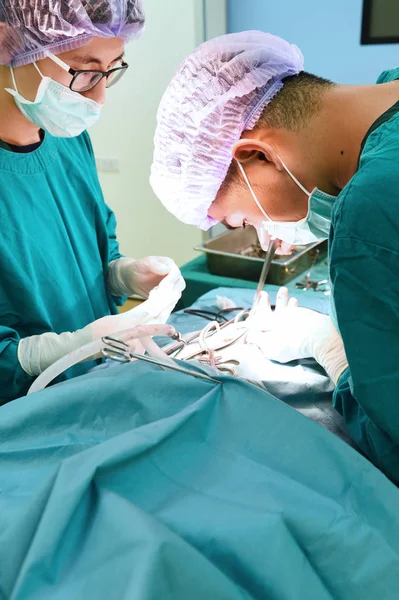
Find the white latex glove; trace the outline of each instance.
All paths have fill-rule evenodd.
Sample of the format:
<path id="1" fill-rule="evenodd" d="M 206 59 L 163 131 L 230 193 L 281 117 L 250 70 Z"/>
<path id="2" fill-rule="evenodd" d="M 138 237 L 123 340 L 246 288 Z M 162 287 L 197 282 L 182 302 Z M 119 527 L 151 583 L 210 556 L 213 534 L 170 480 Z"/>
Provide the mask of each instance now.
<path id="1" fill-rule="evenodd" d="M 110 263 L 108 274 L 108 288 L 111 294 L 117 296 L 128 296 L 135 294 L 148 299 L 150 291 L 160 284 L 164 277 L 177 267 L 174 261 L 167 257 L 150 256 L 142 259 L 120 258 Z"/>
<path id="2" fill-rule="evenodd" d="M 126 330 L 141 324 L 165 323 L 178 301 L 185 286 L 185 283 L 178 268 L 175 267 L 150 294 L 149 299 L 139 306 L 122 314 L 106 316 L 97 320 L 78 331 L 58 334 L 50 332 L 25 338 L 20 341 L 18 348 L 18 359 L 25 372 L 31 376 L 37 376 L 55 362 L 66 354 L 75 350 L 99 338 Z"/>
<path id="3" fill-rule="evenodd" d="M 268 359 L 283 363 L 299 359 L 313 357 L 325 369 L 335 385 L 343 372 L 348 366 L 342 339 L 328 316 L 309 309 L 299 307 L 296 298 L 289 298 L 288 288 L 280 288 L 277 296 L 275 312 L 271 311 L 269 295 L 263 292 L 255 315 L 250 317 L 250 332 L 248 336 L 248 341 L 257 345 Z"/>

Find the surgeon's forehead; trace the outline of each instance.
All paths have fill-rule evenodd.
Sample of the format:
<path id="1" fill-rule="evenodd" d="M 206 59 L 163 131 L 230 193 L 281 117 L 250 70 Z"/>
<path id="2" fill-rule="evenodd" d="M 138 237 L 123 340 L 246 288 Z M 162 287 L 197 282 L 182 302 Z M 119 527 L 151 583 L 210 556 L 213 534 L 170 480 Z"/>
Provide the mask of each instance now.
<path id="1" fill-rule="evenodd" d="M 96 64 L 101 65 L 103 61 L 97 56 L 93 54 L 76 54 L 78 55 L 74 55 L 70 58 L 75 61 L 73 62 L 78 62 L 81 64 L 85 65 L 92 64 Z M 113 60 L 112 58 L 112 62 L 116 62 L 119 60 L 123 59 L 124 55 L 124 52 L 117 54 Z"/>
<path id="2" fill-rule="evenodd" d="M 61 59 L 80 65 L 84 68 L 88 68 L 91 65 L 95 66 L 108 65 L 122 60 L 124 56 L 124 40 L 117 38 L 104 39 L 106 38 L 95 37 L 85 46 L 63 53 L 59 55 Z"/>

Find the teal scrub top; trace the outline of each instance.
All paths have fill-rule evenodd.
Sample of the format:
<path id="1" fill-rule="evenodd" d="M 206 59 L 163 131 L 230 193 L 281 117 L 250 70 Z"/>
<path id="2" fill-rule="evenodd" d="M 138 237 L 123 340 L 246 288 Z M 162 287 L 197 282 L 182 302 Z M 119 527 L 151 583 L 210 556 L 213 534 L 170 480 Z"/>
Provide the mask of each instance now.
<path id="1" fill-rule="evenodd" d="M 362 145 L 357 172 L 340 194 L 334 204 L 330 243 L 330 273 L 337 323 L 343 339 L 349 367 L 341 377 L 334 394 L 334 406 L 344 417 L 351 435 L 362 451 L 394 481 L 399 483 L 399 101 L 375 122 L 368 132 Z M 399 68 L 382 73 L 377 84 L 399 79 Z"/>
<path id="2" fill-rule="evenodd" d="M 103 316 L 117 313 L 116 303 L 121 301 L 111 296 L 106 289 L 106 279 L 109 262 L 120 257 L 115 231 L 116 225 L 114 215 L 104 202 L 97 174 L 92 146 L 87 132 L 70 139 L 55 138 L 46 133 L 42 142 L 34 151 L 22 153 L 10 152 L 3 143 L 0 150 L 0 404 L 25 394 L 33 380 L 21 368 L 16 354 L 20 338 L 47 332 L 59 333 L 76 330 Z M 72 369 L 63 376 L 68 378 L 85 372 L 94 365 L 89 361 Z"/>

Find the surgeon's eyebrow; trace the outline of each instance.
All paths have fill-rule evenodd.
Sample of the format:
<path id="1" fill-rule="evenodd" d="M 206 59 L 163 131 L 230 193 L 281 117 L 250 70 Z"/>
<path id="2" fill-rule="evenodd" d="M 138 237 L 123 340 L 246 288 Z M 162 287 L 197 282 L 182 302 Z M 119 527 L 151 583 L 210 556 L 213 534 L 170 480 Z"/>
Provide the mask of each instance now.
<path id="1" fill-rule="evenodd" d="M 101 60 L 96 57 L 89 55 L 78 55 L 73 57 L 73 62 L 87 65 L 88 64 L 96 64 L 101 66 L 102 62 Z M 110 64 L 112 64 L 121 60 L 125 57 L 123 52 L 119 57 L 115 58 Z"/>

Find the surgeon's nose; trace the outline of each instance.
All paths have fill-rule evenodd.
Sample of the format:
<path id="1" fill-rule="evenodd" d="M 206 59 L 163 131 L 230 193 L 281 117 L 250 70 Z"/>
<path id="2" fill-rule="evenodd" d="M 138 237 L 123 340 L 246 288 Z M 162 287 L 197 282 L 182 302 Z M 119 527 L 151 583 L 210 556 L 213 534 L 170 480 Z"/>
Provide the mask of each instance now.
<path id="1" fill-rule="evenodd" d="M 105 104 L 106 96 L 106 89 L 107 81 L 105 76 L 95 87 L 88 91 L 83 93 L 84 96 L 95 101 L 103 106 Z"/>

